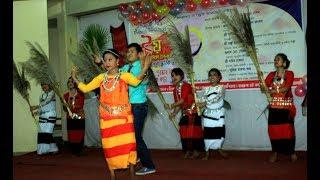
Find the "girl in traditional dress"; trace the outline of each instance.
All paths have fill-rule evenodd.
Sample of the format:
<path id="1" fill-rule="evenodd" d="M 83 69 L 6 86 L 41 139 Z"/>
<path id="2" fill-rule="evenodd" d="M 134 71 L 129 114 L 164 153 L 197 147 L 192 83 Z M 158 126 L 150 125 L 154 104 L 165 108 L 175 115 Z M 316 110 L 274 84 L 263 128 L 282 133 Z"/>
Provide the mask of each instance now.
<path id="1" fill-rule="evenodd" d="M 206 154 L 203 160 L 208 160 L 210 153 L 210 149 L 218 150 L 218 152 L 223 158 L 227 157 L 227 154 L 222 151 L 221 148 L 223 144 L 225 137 L 225 115 L 224 102 L 225 88 L 220 83 L 222 76 L 220 71 L 216 68 L 212 68 L 208 73 L 208 79 L 211 84 L 209 87 L 205 87 L 203 91 L 204 91 L 204 96 L 201 101 L 203 101 L 197 104 L 200 108 L 205 107 L 202 116 L 202 125 L 204 132 L 204 141 Z"/>
<path id="2" fill-rule="evenodd" d="M 292 163 L 297 160 L 297 156 L 295 153 L 295 135 L 294 120 L 296 112 L 295 106 L 293 102 L 293 96 L 291 91 L 291 87 L 293 83 L 294 77 L 294 72 L 287 70 L 290 64 L 290 62 L 285 54 L 280 53 L 275 56 L 274 61 L 274 65 L 277 71 L 270 72 L 266 78 L 265 81 L 268 88 L 267 91 L 269 91 L 272 97 L 272 101 L 269 105 L 268 130 L 268 133 L 271 141 L 272 149 L 273 153 L 269 159 L 270 162 L 274 162 L 278 160 L 278 153 L 290 155 Z"/>
<path id="3" fill-rule="evenodd" d="M 119 53 L 113 49 L 109 49 L 103 53 L 103 64 L 107 71 L 106 73 L 103 73 L 94 78 L 90 83 L 85 84 L 76 79 L 76 70 L 74 67 L 72 71 L 72 76 L 81 91 L 85 93 L 100 87 L 100 105 L 99 109 L 100 115 L 100 126 L 101 130 L 102 144 L 105 156 L 111 175 L 111 179 L 115 179 L 115 174 L 114 170 L 126 168 L 130 167 L 130 172 L 132 179 L 134 176 L 134 169 L 133 165 L 136 164 L 137 157 L 136 150 L 136 145 L 133 122 L 133 117 L 128 95 L 128 84 L 130 85 L 137 86 L 145 76 L 147 70 L 152 62 L 150 57 L 145 58 L 145 61 L 143 69 L 140 75 L 136 77 L 127 72 L 119 72 Z"/>
<path id="4" fill-rule="evenodd" d="M 64 98 L 65 102 L 69 105 L 71 112 L 74 113 L 74 117 L 70 117 L 68 113 L 67 115 L 67 125 L 68 139 L 72 154 L 79 156 L 84 155 L 82 150 L 83 150 L 84 135 L 85 125 L 85 116 L 83 107 L 84 105 L 84 95 L 77 87 L 77 85 L 73 80 L 71 76 L 68 80 L 67 85 L 69 90 L 68 92 L 64 94 Z"/>
<path id="5" fill-rule="evenodd" d="M 55 142 L 52 134 L 54 129 L 54 126 L 56 122 L 56 106 L 55 95 L 54 91 L 50 88 L 49 84 L 45 82 L 44 81 L 41 85 L 43 92 L 40 97 L 39 100 L 39 105 L 35 106 L 31 106 L 31 110 L 34 111 L 34 110 L 38 110 L 39 116 L 39 126 L 40 126 L 38 134 L 38 138 L 37 153 L 38 155 L 49 154 L 54 154 L 58 153 L 58 148 Z"/>
<path id="6" fill-rule="evenodd" d="M 191 85 L 183 80 L 184 78 L 184 72 L 179 68 L 174 68 L 171 72 L 172 81 L 175 86 L 173 92 L 175 102 L 172 104 L 165 104 L 165 108 L 173 110 L 169 115 L 169 119 L 173 119 L 179 111 L 182 110 L 182 115 L 181 119 L 179 123 L 180 129 L 179 131 L 182 145 L 183 152 L 185 153 L 184 158 L 199 158 L 199 151 L 202 151 L 204 146 L 203 139 L 203 134 L 201 126 L 201 117 L 197 113 L 195 106 L 194 94 Z"/>

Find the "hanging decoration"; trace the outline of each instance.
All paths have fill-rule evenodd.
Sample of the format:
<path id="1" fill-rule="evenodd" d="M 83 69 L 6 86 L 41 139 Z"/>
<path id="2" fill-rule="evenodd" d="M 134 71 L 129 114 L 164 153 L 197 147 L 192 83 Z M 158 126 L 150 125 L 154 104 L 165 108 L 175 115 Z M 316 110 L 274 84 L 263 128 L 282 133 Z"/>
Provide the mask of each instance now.
<path id="1" fill-rule="evenodd" d="M 136 2 L 126 3 L 122 3 L 117 7 L 122 17 L 127 20 L 132 24 L 136 26 L 141 25 L 147 24 L 151 22 L 158 22 L 169 14 L 173 16 L 176 16 L 182 12 L 187 12 L 191 13 L 196 11 L 201 10 L 220 7 L 233 5 L 244 6 L 250 1 L 248 0 L 141 0 Z M 255 0 L 251 0 L 252 3 Z"/>

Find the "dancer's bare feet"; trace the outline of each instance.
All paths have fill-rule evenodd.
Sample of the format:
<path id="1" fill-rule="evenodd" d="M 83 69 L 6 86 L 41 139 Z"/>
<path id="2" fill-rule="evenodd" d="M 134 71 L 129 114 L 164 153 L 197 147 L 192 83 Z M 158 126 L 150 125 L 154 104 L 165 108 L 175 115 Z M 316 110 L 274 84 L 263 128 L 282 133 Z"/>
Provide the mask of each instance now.
<path id="1" fill-rule="evenodd" d="M 278 156 L 276 152 L 274 152 L 269 158 L 269 162 L 273 163 L 277 161 L 278 160 Z"/>
<path id="2" fill-rule="evenodd" d="M 200 155 L 198 151 L 194 150 L 196 151 L 193 151 L 193 155 L 189 158 L 191 159 L 195 159 L 199 158 Z"/>
<path id="3" fill-rule="evenodd" d="M 294 153 L 291 155 L 291 162 L 296 162 L 298 159 L 297 155 Z"/>
<path id="4" fill-rule="evenodd" d="M 188 159 L 190 156 L 191 152 L 189 151 L 187 151 L 184 156 L 184 159 Z"/>
<path id="5" fill-rule="evenodd" d="M 229 157 L 228 154 L 221 149 L 219 149 L 217 150 L 220 155 L 225 159 L 227 159 Z"/>
<path id="6" fill-rule="evenodd" d="M 202 159 L 203 160 L 208 160 L 209 158 L 209 151 L 207 151 L 205 155 Z"/>

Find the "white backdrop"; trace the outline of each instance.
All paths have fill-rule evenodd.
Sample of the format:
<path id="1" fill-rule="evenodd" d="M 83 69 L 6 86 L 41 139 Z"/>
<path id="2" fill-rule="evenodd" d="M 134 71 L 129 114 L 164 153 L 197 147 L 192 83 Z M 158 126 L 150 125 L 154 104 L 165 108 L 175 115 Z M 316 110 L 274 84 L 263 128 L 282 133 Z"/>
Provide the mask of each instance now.
<path id="1" fill-rule="evenodd" d="M 240 150 L 270 150 L 271 147 L 267 132 L 267 121 L 265 116 L 263 114 L 257 121 L 257 118 L 265 107 L 267 103 L 263 94 L 261 94 L 259 89 L 246 89 L 244 90 L 227 90 L 225 98 L 231 104 L 232 109 L 226 112 L 226 139 L 223 148 L 225 149 Z M 154 149 L 181 149 L 181 144 L 179 139 L 179 135 L 173 125 L 168 119 L 164 109 L 159 99 L 155 93 L 147 94 L 161 113 L 153 117 L 149 116 L 147 118 L 144 129 L 143 136 L 149 148 Z M 119 17 L 118 11 L 114 10 L 83 16 L 79 18 L 79 28 L 78 35 L 80 40 L 83 31 L 88 25 L 97 23 L 103 25 L 109 30 L 109 26 L 118 27 L 124 21 L 125 23 L 127 33 L 128 31 L 128 22 Z M 303 98 L 295 96 L 294 101 L 297 108 L 297 115 L 295 119 L 296 141 L 296 150 L 307 150 L 307 118 L 301 115 L 301 103 Z M 173 98 L 171 93 L 163 93 L 168 103 L 173 102 Z M 131 43 L 130 38 L 130 34 L 127 34 L 128 39 L 128 43 Z M 112 42 L 110 37 L 109 47 L 112 47 Z M 303 25 L 305 27 L 306 20 Z"/>
<path id="2" fill-rule="evenodd" d="M 265 95 L 261 94 L 260 90 L 238 90 L 228 91 L 227 89 L 225 98 L 232 106 L 231 110 L 227 110 L 225 115 L 226 129 L 226 138 L 223 147 L 224 149 L 237 150 L 270 150 L 271 146 L 268 135 L 267 128 L 267 120 L 265 114 L 261 115 L 259 119 L 257 119 L 267 104 Z M 153 101 L 160 112 L 164 112 L 152 118 L 148 116 L 144 129 L 143 136 L 148 146 L 148 147 L 156 149 L 180 149 L 181 145 L 177 131 L 167 117 L 168 117 L 157 95 L 153 93 L 147 94 L 152 101 Z M 297 108 L 297 114 L 295 119 L 296 141 L 296 150 L 307 150 L 307 118 L 301 115 L 301 105 L 303 98 L 299 97 L 294 97 L 294 102 Z M 167 102 L 173 102 L 173 98 L 172 93 L 163 93 Z"/>

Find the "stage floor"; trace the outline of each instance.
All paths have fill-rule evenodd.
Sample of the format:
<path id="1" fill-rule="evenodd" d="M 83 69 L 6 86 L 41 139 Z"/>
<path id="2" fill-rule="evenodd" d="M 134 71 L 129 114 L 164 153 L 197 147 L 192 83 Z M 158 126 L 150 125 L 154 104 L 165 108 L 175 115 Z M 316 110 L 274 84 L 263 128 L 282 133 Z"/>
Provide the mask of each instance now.
<path id="1" fill-rule="evenodd" d="M 307 157 L 306 152 L 297 152 L 298 159 L 295 163 L 290 162 L 290 157 L 281 155 L 279 161 L 275 163 L 269 163 L 267 160 L 270 154 L 268 151 L 225 151 L 229 154 L 229 159 L 224 159 L 215 151 L 212 158 L 206 161 L 199 159 L 183 159 L 183 154 L 181 150 L 151 150 L 153 160 L 156 166 L 157 173 L 144 176 L 136 176 L 136 179 L 147 180 L 207 180 L 211 179 L 232 180 L 237 180 L 241 179 L 248 180 L 281 180 L 285 179 L 296 180 L 303 180 L 307 179 Z M 86 148 L 85 150 L 86 156 L 77 157 L 72 155 L 67 149 L 62 150 L 61 154 L 53 155 L 38 156 L 35 152 L 13 157 L 14 173 L 14 180 L 100 180 L 109 179 L 109 175 L 102 151 L 102 149 Z M 118 170 L 116 173 L 118 179 L 130 179 L 128 175 L 128 170 Z"/>

